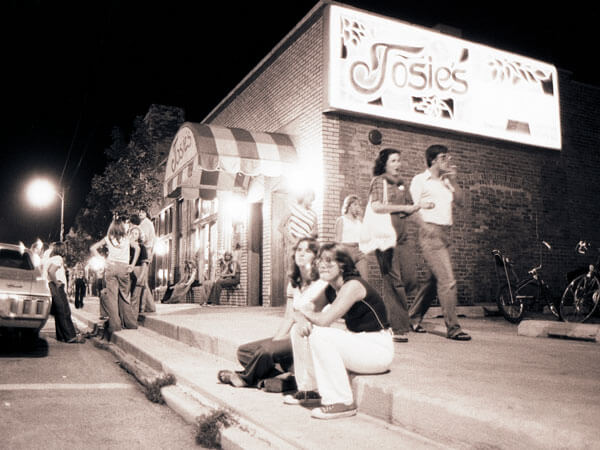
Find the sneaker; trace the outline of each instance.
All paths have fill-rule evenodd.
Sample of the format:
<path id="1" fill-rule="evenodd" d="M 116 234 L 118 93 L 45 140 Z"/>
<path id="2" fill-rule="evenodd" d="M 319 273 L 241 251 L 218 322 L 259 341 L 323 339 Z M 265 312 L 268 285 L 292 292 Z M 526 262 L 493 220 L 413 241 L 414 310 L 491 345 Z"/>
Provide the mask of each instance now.
<path id="1" fill-rule="evenodd" d="M 348 405 L 343 403 L 337 403 L 329 405 L 324 405 L 311 411 L 311 417 L 323 420 L 340 418 L 354 416 L 357 412 L 357 408 L 354 402 Z"/>
<path id="2" fill-rule="evenodd" d="M 408 342 L 408 338 L 406 334 L 400 334 L 394 333 L 393 336 L 393 341 L 396 342 Z"/>
<path id="3" fill-rule="evenodd" d="M 318 392 L 314 391 L 299 391 L 294 394 L 289 394 L 284 396 L 284 404 L 293 405 L 318 405 L 321 401 L 321 397 Z"/>

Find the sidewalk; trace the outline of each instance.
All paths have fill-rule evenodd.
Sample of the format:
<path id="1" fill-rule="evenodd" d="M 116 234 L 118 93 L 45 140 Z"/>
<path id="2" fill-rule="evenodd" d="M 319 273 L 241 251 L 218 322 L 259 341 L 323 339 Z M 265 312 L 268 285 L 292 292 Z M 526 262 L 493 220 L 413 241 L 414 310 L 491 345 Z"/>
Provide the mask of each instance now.
<path id="1" fill-rule="evenodd" d="M 396 357 L 391 371 L 385 375 L 353 377 L 353 386 L 360 412 L 356 417 L 326 422 L 311 419 L 307 409 L 282 404 L 281 394 L 270 394 L 252 389 L 238 389 L 217 383 L 216 376 L 218 369 L 236 369 L 235 350 L 242 343 L 272 335 L 283 312 L 281 308 L 202 307 L 198 305 L 158 305 L 156 313 L 146 314 L 138 330 L 124 330 L 115 334 L 114 345 L 156 370 L 175 374 L 178 390 L 163 388 L 167 403 L 190 421 L 196 418 L 194 404 L 232 409 L 244 426 L 224 436 L 228 448 L 458 448 L 578 448 L 600 448 L 596 426 L 600 407 L 600 326 L 550 323 L 551 335 L 568 337 L 572 339 L 540 339 L 529 336 L 545 335 L 538 320 L 523 321 L 518 327 L 498 317 L 461 318 L 462 327 L 474 337 L 471 342 L 457 342 L 446 339 L 442 318 L 430 317 L 424 324 L 427 334 L 410 334 L 409 343 L 396 345 Z M 98 319 L 97 299 L 87 298 L 85 310 L 73 310 L 73 317 L 89 326 Z"/>

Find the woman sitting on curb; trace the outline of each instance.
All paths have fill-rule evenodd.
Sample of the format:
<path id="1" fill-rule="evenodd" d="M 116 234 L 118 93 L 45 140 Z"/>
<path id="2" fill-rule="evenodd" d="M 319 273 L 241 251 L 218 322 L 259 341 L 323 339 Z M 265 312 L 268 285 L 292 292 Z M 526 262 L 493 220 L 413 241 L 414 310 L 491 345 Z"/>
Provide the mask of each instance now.
<path id="1" fill-rule="evenodd" d="M 389 371 L 394 355 L 394 346 L 384 303 L 379 294 L 359 276 L 351 256 L 338 244 L 326 244 L 321 247 L 318 261 L 319 277 L 328 283 L 326 290 L 314 302 L 314 310 L 304 308 L 300 310 L 308 322 L 297 321 L 291 332 L 296 379 L 299 391 L 294 395 L 287 395 L 283 402 L 287 404 L 307 404 L 321 397 L 321 407 L 312 410 L 311 416 L 320 419 L 330 419 L 355 415 L 357 411 L 347 371 L 363 374 L 377 374 Z M 329 326 L 343 316 L 347 329 L 336 328 Z"/>
<path id="2" fill-rule="evenodd" d="M 218 378 L 220 382 L 230 384 L 236 387 L 261 387 L 264 381 L 275 377 L 290 370 L 293 362 L 291 341 L 288 333 L 294 323 L 294 314 L 300 314 L 294 311 L 304 302 L 309 302 L 311 297 L 317 296 L 313 289 L 319 289 L 318 284 L 310 284 L 319 277 L 314 263 L 319 247 L 317 241 L 311 238 L 301 238 L 294 248 L 291 273 L 289 275 L 288 296 L 284 318 L 274 336 L 245 344 L 240 346 L 237 351 L 237 357 L 244 370 L 236 372 L 225 370 L 219 371 Z M 280 390 L 288 390 L 283 382 Z M 321 290 L 325 287 L 325 283 L 320 283 Z M 295 387 L 295 383 L 291 382 L 291 390 Z M 282 371 L 275 366 L 279 365 Z M 313 286 L 310 290 L 308 286 Z"/>

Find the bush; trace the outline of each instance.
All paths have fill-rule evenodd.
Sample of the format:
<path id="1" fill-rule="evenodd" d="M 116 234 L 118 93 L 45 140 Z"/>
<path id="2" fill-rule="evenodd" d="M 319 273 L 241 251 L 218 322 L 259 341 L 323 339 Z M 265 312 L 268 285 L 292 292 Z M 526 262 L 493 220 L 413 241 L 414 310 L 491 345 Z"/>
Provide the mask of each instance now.
<path id="1" fill-rule="evenodd" d="M 196 425 L 196 443 L 206 448 L 221 448 L 221 428 L 224 427 L 226 428 L 232 425 L 235 421 L 229 412 L 223 409 L 219 409 L 200 417 Z"/>
<path id="2" fill-rule="evenodd" d="M 174 385 L 176 381 L 175 377 L 171 374 L 168 374 L 160 376 L 146 386 L 145 393 L 146 397 L 151 401 L 155 403 L 163 404 L 164 400 L 161 393 L 161 388 L 165 386 Z"/>

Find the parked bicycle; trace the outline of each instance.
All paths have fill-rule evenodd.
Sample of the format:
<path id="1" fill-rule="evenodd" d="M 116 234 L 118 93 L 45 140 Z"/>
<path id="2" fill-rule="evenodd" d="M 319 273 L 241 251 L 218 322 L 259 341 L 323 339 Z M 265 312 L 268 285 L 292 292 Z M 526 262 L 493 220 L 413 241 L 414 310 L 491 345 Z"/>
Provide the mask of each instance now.
<path id="1" fill-rule="evenodd" d="M 581 323 L 587 320 L 595 311 L 600 300 L 600 248 L 596 249 L 598 254 L 595 264 L 591 264 L 572 279 L 566 288 L 562 296 L 559 306 L 559 312 L 565 322 L 572 322 Z M 576 247 L 576 251 L 580 254 L 587 254 L 591 248 L 591 243 L 584 241 L 580 241 Z"/>
<path id="2" fill-rule="evenodd" d="M 499 287 L 496 300 L 499 309 L 505 319 L 512 323 L 519 323 L 523 318 L 526 311 L 541 311 L 545 304 L 556 318 L 560 319 L 557 303 L 557 299 L 553 297 L 547 284 L 541 276 L 542 263 L 540 251 L 540 264 L 529 270 L 527 277 L 520 279 L 515 270 L 513 261 L 496 248 L 492 252 L 494 256 L 497 277 L 499 282 Z M 542 240 L 543 245 L 551 251 L 551 245 Z"/>

